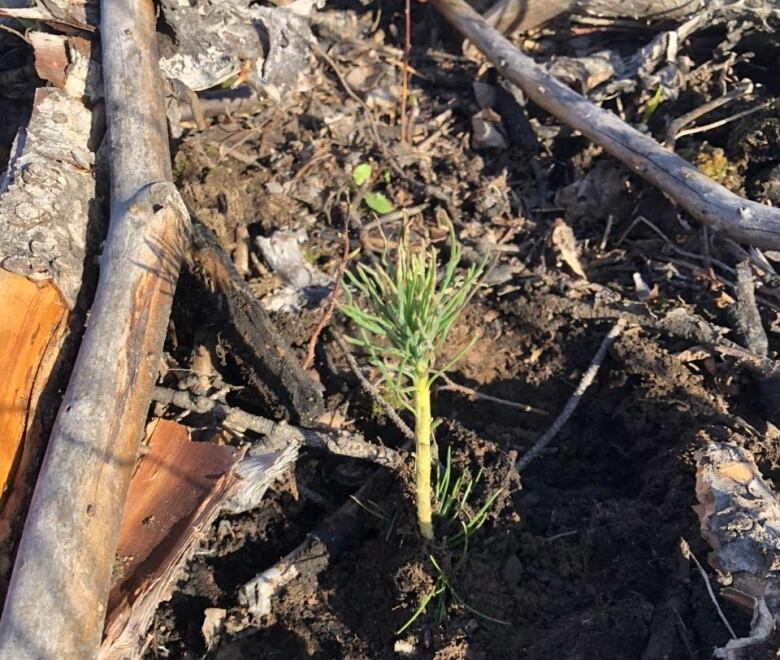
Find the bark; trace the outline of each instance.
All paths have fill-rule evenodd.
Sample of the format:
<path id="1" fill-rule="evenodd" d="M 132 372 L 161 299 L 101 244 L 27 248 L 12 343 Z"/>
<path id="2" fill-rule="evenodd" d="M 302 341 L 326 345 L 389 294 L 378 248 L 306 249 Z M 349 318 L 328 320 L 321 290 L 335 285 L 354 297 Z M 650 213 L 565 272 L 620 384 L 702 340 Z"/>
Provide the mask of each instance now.
<path id="1" fill-rule="evenodd" d="M 158 604 L 171 596 L 184 567 L 220 512 L 240 513 L 258 505 L 270 485 L 296 461 L 297 448 L 266 451 L 243 457 L 241 451 L 207 442 L 191 442 L 186 428 L 172 421 L 155 420 L 150 426 L 146 451 L 140 461 L 131 481 L 127 508 L 123 518 L 114 566 L 105 633 L 99 656 L 102 660 L 122 660 L 140 657 L 148 639 L 147 634 Z"/>
<path id="2" fill-rule="evenodd" d="M 102 10 L 103 67 L 111 152 L 112 195 L 110 228 L 103 255 L 99 283 L 88 326 L 49 443 L 24 530 L 0 624 L 0 658 L 89 658 L 97 656 L 105 615 L 112 565 L 124 503 L 155 381 L 183 247 L 188 216 L 172 184 L 164 110 L 156 52 L 155 16 L 151 0 L 105 0 Z"/>
<path id="3" fill-rule="evenodd" d="M 760 473 L 750 453 L 730 443 L 717 443 L 709 441 L 697 456 L 696 491 L 699 504 L 694 508 L 699 517 L 702 535 L 712 549 L 708 560 L 724 587 L 723 595 L 737 605 L 754 612 L 750 637 L 731 641 L 722 649 L 716 650 L 715 657 L 736 658 L 759 658 L 758 647 L 774 652 L 777 648 L 777 629 L 780 624 L 780 505 L 776 494 Z"/>
<path id="4" fill-rule="evenodd" d="M 0 317 L 0 332 L 5 350 L 0 351 L 0 497 L 0 596 L 4 596 L 13 557 L 45 445 L 72 361 L 83 318 L 83 307 L 78 300 L 88 298 L 91 287 L 83 285 L 84 261 L 92 254 L 103 224 L 101 211 L 95 201 L 92 144 L 98 141 L 102 130 L 93 126 L 93 117 L 82 101 L 63 90 L 48 88 L 37 90 L 29 123 L 17 135 L 6 174 L 0 181 L 0 298 L 13 313 Z M 75 70 L 54 72 L 68 90 L 82 88 L 87 69 Z"/>
<path id="5" fill-rule="evenodd" d="M 697 168 L 624 122 L 612 113 L 590 102 L 541 69 L 532 59 L 524 55 L 504 37 L 490 26 L 462 0 L 432 0 L 432 4 L 493 63 L 501 75 L 520 87 L 532 101 L 598 145 L 643 178 L 660 189 L 698 221 L 736 240 L 763 248 L 780 250 L 780 210 L 741 198 L 702 174 Z"/>

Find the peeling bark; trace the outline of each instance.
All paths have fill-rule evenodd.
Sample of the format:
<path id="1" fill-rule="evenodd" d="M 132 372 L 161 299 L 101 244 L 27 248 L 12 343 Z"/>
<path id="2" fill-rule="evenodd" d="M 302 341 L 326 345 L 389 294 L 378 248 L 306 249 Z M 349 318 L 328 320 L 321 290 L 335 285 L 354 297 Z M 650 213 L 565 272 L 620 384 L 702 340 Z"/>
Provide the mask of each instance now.
<path id="1" fill-rule="evenodd" d="M 2 453 L 0 460 L 0 556 L 0 594 L 4 596 L 11 564 L 45 445 L 73 357 L 73 349 L 83 321 L 83 306 L 76 305 L 79 298 L 88 297 L 88 286 L 84 288 L 84 265 L 102 228 L 102 213 L 94 200 L 95 186 L 91 170 L 94 158 L 89 146 L 99 138 L 100 130 L 93 127 L 92 116 L 82 101 L 57 88 L 37 89 L 30 122 L 17 135 L 8 169 L 0 183 L 0 299 L 15 312 L 0 319 L 0 332 L 5 348 L 0 355 L 0 446 Z M 65 87 L 72 74 L 65 72 Z"/>
<path id="2" fill-rule="evenodd" d="M 20 132 L 15 142 L 7 174 L 0 183 L 0 264 L 5 270 L 36 280 L 51 280 L 61 293 L 69 308 L 73 309 L 81 286 L 87 241 L 87 225 L 99 219 L 98 210 L 94 207 L 95 185 L 91 170 L 94 164 L 94 155 L 91 149 L 92 115 L 82 102 L 63 91 L 51 88 L 37 89 L 32 116 L 28 126 Z"/>
<path id="3" fill-rule="evenodd" d="M 755 613 L 750 637 L 732 641 L 716 653 L 716 657 L 731 658 L 758 657 L 749 654 L 764 644 L 767 649 L 777 648 L 777 635 L 772 645 L 770 638 L 780 623 L 780 503 L 777 494 L 763 478 L 749 452 L 732 444 L 709 442 L 697 457 L 696 492 L 699 504 L 694 508 L 700 520 L 702 535 L 712 549 L 708 561 L 717 573 L 719 582 L 724 586 L 723 595 L 736 604 Z"/>

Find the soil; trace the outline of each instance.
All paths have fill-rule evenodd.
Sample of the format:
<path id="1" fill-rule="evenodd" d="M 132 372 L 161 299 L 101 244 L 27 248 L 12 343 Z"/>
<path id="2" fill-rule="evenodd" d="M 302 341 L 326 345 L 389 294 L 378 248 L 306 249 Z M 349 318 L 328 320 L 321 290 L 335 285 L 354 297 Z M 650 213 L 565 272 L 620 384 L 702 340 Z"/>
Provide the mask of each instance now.
<path id="1" fill-rule="evenodd" d="M 398 475 L 379 468 L 386 481 L 363 505 L 362 523 L 321 571 L 307 571 L 274 598 L 271 614 L 253 622 L 236 597 L 241 586 L 301 543 L 318 522 L 341 507 L 378 469 L 364 463 L 308 451 L 257 511 L 218 520 L 170 599 L 158 609 L 147 658 L 434 658 L 441 660 L 524 657 L 530 659 L 705 658 L 730 639 L 698 572 L 679 550 L 683 538 L 703 564 L 708 554 L 693 507 L 695 452 L 705 438 L 727 439 L 751 449 L 766 476 L 779 478 L 780 452 L 759 385 L 748 372 L 708 349 L 649 329 L 629 327 L 615 343 L 592 386 L 552 445 L 518 477 L 513 461 L 533 444 L 570 397 L 612 323 L 580 314 L 570 300 L 593 306 L 612 296 L 662 318 L 670 309 L 686 309 L 721 327 L 735 328 L 733 274 L 714 263 L 734 265 L 743 255 L 726 241 L 704 234 L 660 194 L 536 108 L 514 105 L 492 70 L 461 57 L 461 43 L 425 5 L 415 6 L 411 86 L 426 147 L 414 150 L 398 140 L 396 106 L 381 99 L 398 93 L 402 6 L 383 2 L 382 9 L 346 1 L 321 11 L 313 28 L 318 40 L 377 118 L 373 128 L 364 107 L 346 94 L 330 64 L 318 61 L 309 91 L 241 117 L 222 116 L 206 131 L 189 130 L 177 145 L 176 174 L 187 203 L 236 259 L 243 242 L 251 248 L 245 276 L 260 298 L 279 289 L 280 280 L 263 261 L 254 239 L 282 230 L 306 228 L 304 255 L 319 271 L 336 274 L 352 166 L 370 161 L 380 175 L 376 185 L 398 208 L 427 204 L 411 221 L 412 233 L 439 241 L 450 218 L 470 260 L 495 250 L 499 261 L 451 334 L 451 355 L 476 336 L 474 347 L 450 374 L 453 380 L 487 396 L 536 407 L 536 413 L 440 387 L 434 395 L 434 414 L 443 421 L 436 436 L 440 461 L 451 451 L 455 472 L 482 473 L 469 500 L 473 511 L 500 489 L 484 525 L 470 536 L 465 554 L 423 547 L 416 529 L 409 468 Z M 771 187 L 762 184 L 780 157 L 766 147 L 778 120 L 773 105 L 747 121 L 680 140 L 677 147 L 714 177 L 720 169 L 740 192 L 765 201 Z M 328 329 L 322 335 L 311 374 L 324 386 L 328 415 L 369 438 L 399 448 L 405 439 L 359 386 Z M 699 67 L 683 92 L 651 113 L 646 129 L 662 139 L 666 124 L 714 95 L 725 78 L 762 69 L 762 55 L 735 59 L 725 69 L 714 66 L 722 32 L 715 30 L 696 35 L 687 51 Z M 609 46 L 624 54 L 637 51 L 653 34 L 604 30 L 574 38 L 565 24 L 536 37 L 540 55 L 575 55 Z M 220 342 L 180 289 L 175 305 L 176 342 L 168 345 L 171 364 L 187 367 L 195 345 Z M 471 84 L 477 77 L 504 98 L 496 126 L 506 143 L 500 148 L 475 146 L 470 118 L 480 109 Z M 277 325 L 301 359 L 327 300 L 273 313 Z M 382 238 L 365 210 L 352 218 L 350 240 L 363 256 L 379 254 Z M 773 354 L 777 347 L 778 284 L 769 277 L 759 283 L 760 308 Z M 452 588 L 439 621 L 436 600 L 399 635 L 438 577 L 430 555 L 443 565 Z M 580 277 L 550 236 L 558 217 L 572 229 L 585 278 Z M 227 360 L 219 368 L 219 383 L 236 386 L 228 400 L 263 413 Z M 647 93 L 623 93 L 621 111 L 635 124 L 647 115 Z M 201 629 L 207 608 L 224 608 L 224 631 L 209 645 Z M 738 635 L 749 632 L 750 614 L 721 602 Z M 748 102 L 713 113 L 712 121 L 748 107 Z M 398 234 L 398 222 L 383 227 L 391 244 Z M 331 327 L 350 331 L 338 314 Z M 637 275 L 651 293 L 640 296 Z"/>

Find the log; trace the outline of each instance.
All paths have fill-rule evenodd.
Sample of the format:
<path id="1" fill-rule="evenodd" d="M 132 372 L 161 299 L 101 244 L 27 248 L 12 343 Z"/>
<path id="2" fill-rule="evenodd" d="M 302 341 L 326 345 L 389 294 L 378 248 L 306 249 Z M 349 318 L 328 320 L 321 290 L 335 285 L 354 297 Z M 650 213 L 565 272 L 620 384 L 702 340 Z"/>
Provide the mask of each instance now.
<path id="1" fill-rule="evenodd" d="M 155 13 L 151 0 L 104 0 L 101 15 L 104 82 L 111 157 L 111 222 L 102 258 L 99 282 L 88 325 L 50 440 L 24 529 L 0 623 L 0 658 L 94 658 L 98 653 L 106 610 L 112 566 L 124 504 L 150 401 L 184 247 L 188 216 L 172 182 L 163 97 L 156 48 Z"/>
<path id="2" fill-rule="evenodd" d="M 705 176 L 694 166 L 621 120 L 614 114 L 592 103 L 543 70 L 530 58 L 524 55 L 462 0 L 431 0 L 432 4 L 450 23 L 479 49 L 504 77 L 520 87 L 532 101 L 572 128 L 578 131 L 646 180 L 661 190 L 699 222 L 733 239 L 766 249 L 780 250 L 780 210 L 742 198 Z"/>
<path id="3" fill-rule="evenodd" d="M 0 354 L 0 505 L 0 597 L 4 596 L 12 560 L 43 453 L 72 361 L 84 314 L 77 299 L 88 296 L 89 286 L 82 286 L 84 265 L 103 224 L 101 211 L 94 202 L 95 186 L 91 170 L 94 157 L 89 147 L 100 138 L 101 131 L 94 128 L 91 113 L 80 98 L 58 89 L 37 89 L 29 122 L 17 135 L 8 168 L 0 184 L 0 298 L 11 312 L 0 317 L 0 334 L 4 347 Z M 65 78 L 65 88 L 82 90 L 86 67 L 78 74 L 71 72 Z"/>

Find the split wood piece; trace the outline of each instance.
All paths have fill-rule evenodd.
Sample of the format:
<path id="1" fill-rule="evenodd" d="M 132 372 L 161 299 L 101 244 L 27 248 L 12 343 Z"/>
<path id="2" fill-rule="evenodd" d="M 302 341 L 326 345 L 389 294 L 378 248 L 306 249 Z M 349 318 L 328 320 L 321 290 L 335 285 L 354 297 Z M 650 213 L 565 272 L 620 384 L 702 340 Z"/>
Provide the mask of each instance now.
<path id="1" fill-rule="evenodd" d="M 260 447 L 271 449 L 294 445 L 323 449 L 336 455 L 367 460 L 386 467 L 397 468 L 401 462 L 401 455 L 393 449 L 367 442 L 362 436 L 327 427 L 305 428 L 290 425 L 285 422 L 276 422 L 226 405 L 205 397 L 195 396 L 188 392 L 156 387 L 153 393 L 154 401 L 199 413 L 210 413 L 216 416 L 223 424 L 240 432 L 250 430 L 265 436 L 267 440 Z"/>
<path id="2" fill-rule="evenodd" d="M 621 120 L 614 114 L 592 103 L 543 70 L 530 58 L 524 55 L 462 0 L 430 0 L 443 16 L 479 49 L 504 77 L 520 87 L 532 101 L 592 141 L 662 191 L 700 222 L 736 240 L 767 249 L 780 249 L 780 210 L 741 198 L 704 175 L 694 166 Z"/>
<path id="3" fill-rule="evenodd" d="M 124 505 L 157 373 L 185 239 L 188 215 L 171 181 L 170 158 L 156 48 L 155 13 L 151 0 L 104 0 L 101 13 L 104 82 L 111 160 L 111 222 L 103 253 L 99 283 L 88 324 L 49 443 L 24 528 L 0 624 L 0 658 L 70 659 L 96 657 L 100 645 L 113 561 Z"/>
<path id="4" fill-rule="evenodd" d="M 112 578 L 104 636 L 100 658 L 139 658 L 141 647 L 158 604 L 170 596 L 179 570 L 189 557 L 219 511 L 227 492 L 235 486 L 234 467 L 241 456 L 231 448 L 206 442 L 192 443 L 186 428 L 174 422 L 157 419 L 151 424 L 145 449 L 130 483 L 127 506 L 122 520 Z"/>
<path id="5" fill-rule="evenodd" d="M 777 494 L 763 478 L 749 452 L 733 444 L 709 442 L 697 455 L 696 492 L 699 504 L 694 508 L 700 520 L 702 536 L 713 550 L 707 559 L 724 587 L 722 593 L 725 598 L 753 613 L 750 637 L 730 641 L 724 648 L 716 650 L 715 657 L 736 659 L 758 657 L 757 649 L 776 650 L 780 641 L 777 631 L 780 626 L 780 502 Z"/>
<path id="6" fill-rule="evenodd" d="M 31 499 L 35 478 L 72 361 L 84 313 L 76 299 L 90 296 L 82 284 L 84 264 L 96 245 L 103 217 L 94 199 L 95 185 L 91 170 L 94 158 L 89 146 L 101 137 L 93 125 L 91 113 L 80 99 L 56 88 L 37 89 L 30 119 L 16 137 L 7 171 L 0 181 L 0 296 L 8 312 L 0 320 L 0 333 L 4 347 L 0 354 L 0 568 L 0 599 L 4 596 L 15 548 L 22 530 L 22 520 Z M 77 88 L 87 72 L 67 72 L 66 87 Z"/>
<path id="7" fill-rule="evenodd" d="M 4 593 L 11 567 L 14 546 L 21 528 L 21 519 L 27 506 L 35 479 L 35 474 L 58 398 L 47 386 L 65 334 L 69 312 L 60 295 L 51 283 L 35 283 L 23 277 L 0 269 L 0 297 L 8 312 L 0 316 L 0 335 L 4 348 L 0 353 L 0 487 L 0 595 Z"/>
<path id="8" fill-rule="evenodd" d="M 99 656 L 102 660 L 122 660 L 140 657 L 149 641 L 148 631 L 159 603 L 170 598 L 183 569 L 216 518 L 222 511 L 239 512 L 257 506 L 269 486 L 296 461 L 297 452 L 288 450 L 264 452 L 247 457 L 228 447 L 205 442 L 191 442 L 186 427 L 171 421 L 157 420 L 150 425 L 146 451 L 140 459 L 130 485 L 127 507 L 123 518 L 114 566 L 104 637 Z"/>
<path id="9" fill-rule="evenodd" d="M 203 282 L 207 290 L 215 294 L 217 313 L 215 317 L 226 325 L 221 337 L 228 345 L 245 378 L 262 397 L 275 416 L 283 417 L 292 415 L 293 420 L 307 426 L 313 425 L 323 412 L 322 391 L 301 368 L 298 360 L 244 280 L 237 271 L 211 231 L 196 220 L 193 224 L 189 268 L 195 277 Z"/>

